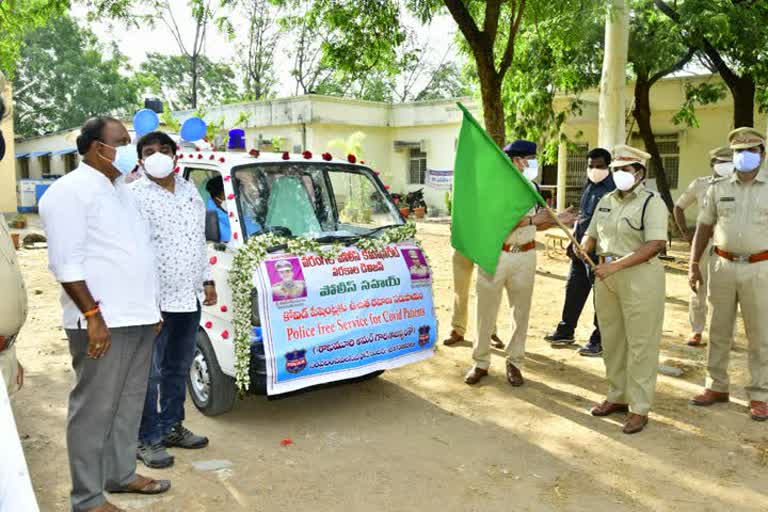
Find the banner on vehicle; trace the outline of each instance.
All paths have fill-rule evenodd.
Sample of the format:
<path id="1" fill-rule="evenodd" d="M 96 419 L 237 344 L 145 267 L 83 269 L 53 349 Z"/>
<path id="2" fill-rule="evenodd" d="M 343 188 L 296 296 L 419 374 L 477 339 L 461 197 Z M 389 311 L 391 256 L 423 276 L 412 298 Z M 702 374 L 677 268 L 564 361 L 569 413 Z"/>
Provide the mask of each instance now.
<path id="1" fill-rule="evenodd" d="M 397 367 L 432 356 L 437 333 L 437 326 L 433 303 L 431 270 L 421 249 L 414 244 L 392 244 L 381 250 L 364 250 L 349 246 L 337 258 L 331 259 L 312 254 L 301 256 L 275 254 L 262 261 L 255 276 L 267 364 L 267 391 L 269 395 L 285 393 L 306 387 L 361 376 L 376 371 Z"/>
<path id="2" fill-rule="evenodd" d="M 450 190 L 453 185 L 454 170 L 438 170 L 428 169 L 427 172 L 426 184 L 436 189 Z"/>

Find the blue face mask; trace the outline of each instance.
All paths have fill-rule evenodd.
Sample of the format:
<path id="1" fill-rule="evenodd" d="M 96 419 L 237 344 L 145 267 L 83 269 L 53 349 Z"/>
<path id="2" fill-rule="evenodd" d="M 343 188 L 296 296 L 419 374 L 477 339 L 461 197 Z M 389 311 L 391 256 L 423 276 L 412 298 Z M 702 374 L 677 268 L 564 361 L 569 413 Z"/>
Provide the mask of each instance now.
<path id="1" fill-rule="evenodd" d="M 741 172 L 753 172 L 758 168 L 761 162 L 761 154 L 749 151 L 742 151 L 734 153 L 733 160 L 736 171 Z"/>
<path id="2" fill-rule="evenodd" d="M 114 147 L 104 144 L 106 147 L 112 147 L 115 151 L 115 159 L 111 162 L 114 168 L 124 175 L 128 174 L 134 170 L 138 163 L 138 156 L 136 146 L 132 144 L 129 144 L 124 146 Z"/>

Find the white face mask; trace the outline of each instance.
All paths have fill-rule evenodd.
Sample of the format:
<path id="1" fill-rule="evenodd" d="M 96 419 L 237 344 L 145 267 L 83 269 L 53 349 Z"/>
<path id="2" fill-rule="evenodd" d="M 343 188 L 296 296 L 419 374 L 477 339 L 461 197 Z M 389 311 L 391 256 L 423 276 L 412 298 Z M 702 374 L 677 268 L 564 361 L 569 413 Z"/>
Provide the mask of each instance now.
<path id="1" fill-rule="evenodd" d="M 635 178 L 634 174 L 623 170 L 613 172 L 613 178 L 617 188 L 621 191 L 627 191 L 631 189 L 635 184 Z"/>
<path id="2" fill-rule="evenodd" d="M 174 169 L 174 163 L 173 158 L 159 152 L 153 154 L 145 159 L 143 162 L 143 167 L 148 175 L 158 179 L 164 178 L 170 175 Z"/>
<path id="3" fill-rule="evenodd" d="M 531 159 L 527 161 L 527 164 L 523 171 L 524 176 L 531 181 L 535 180 L 539 176 L 538 167 L 538 161 L 535 159 Z"/>
<path id="4" fill-rule="evenodd" d="M 592 168 L 587 168 L 587 174 L 588 178 L 591 182 L 596 184 L 601 182 L 607 178 L 610 172 L 608 169 Z"/>
<path id="5" fill-rule="evenodd" d="M 721 177 L 727 177 L 731 175 L 734 170 L 734 166 L 733 162 L 719 162 L 714 164 L 713 169 L 716 174 Z"/>
<path id="6" fill-rule="evenodd" d="M 749 151 L 742 151 L 734 153 L 733 162 L 736 171 L 743 172 L 753 172 L 759 167 L 761 159 L 761 154 Z"/>

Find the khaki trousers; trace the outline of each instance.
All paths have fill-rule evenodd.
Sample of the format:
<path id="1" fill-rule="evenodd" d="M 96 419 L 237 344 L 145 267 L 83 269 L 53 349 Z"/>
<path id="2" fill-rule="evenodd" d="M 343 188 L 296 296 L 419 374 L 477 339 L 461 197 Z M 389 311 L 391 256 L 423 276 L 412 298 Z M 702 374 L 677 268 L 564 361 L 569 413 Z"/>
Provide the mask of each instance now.
<path id="1" fill-rule="evenodd" d="M 526 252 L 518 253 L 501 252 L 495 275 L 491 275 L 479 268 L 476 289 L 478 298 L 477 317 L 478 333 L 474 343 L 473 357 L 476 367 L 487 370 L 490 365 L 490 338 L 495 329 L 503 291 L 506 290 L 512 316 L 512 336 L 506 348 L 507 359 L 519 369 L 523 366 L 526 341 L 536 268 L 536 250 L 531 250 Z"/>
<path id="2" fill-rule="evenodd" d="M 742 315 L 748 341 L 748 362 L 751 378 L 750 384 L 745 388 L 750 400 L 768 401 L 768 261 L 749 264 L 730 262 L 718 256 L 713 256 L 714 262 L 711 268 L 709 294 L 712 311 L 708 351 L 706 387 L 714 391 L 729 392 L 728 366 L 737 313 L 737 306 L 741 308 Z"/>
<path id="3" fill-rule="evenodd" d="M 663 328 L 665 297 L 665 277 L 663 265 L 655 258 L 650 261 L 618 272 L 610 276 L 604 281 L 597 279 L 595 283 L 595 306 L 602 335 L 603 353 L 608 384 L 607 400 L 614 403 L 628 404 L 631 412 L 641 415 L 647 415 L 652 405 L 657 378 L 659 346 Z"/>
<path id="4" fill-rule="evenodd" d="M 461 336 L 465 336 L 467 331 L 468 321 L 469 297 L 469 293 L 473 271 L 474 271 L 475 263 L 454 249 L 452 261 L 454 293 L 454 301 L 452 318 L 451 322 L 452 330 Z M 494 326 L 492 334 L 496 334 L 496 327 Z"/>
<path id="5" fill-rule="evenodd" d="M 702 255 L 699 264 L 702 280 L 697 293 L 691 292 L 689 304 L 689 322 L 693 333 L 701 334 L 705 331 L 708 308 L 708 282 L 710 271 L 710 267 L 713 262 L 711 254 L 711 246 L 708 246 Z"/>

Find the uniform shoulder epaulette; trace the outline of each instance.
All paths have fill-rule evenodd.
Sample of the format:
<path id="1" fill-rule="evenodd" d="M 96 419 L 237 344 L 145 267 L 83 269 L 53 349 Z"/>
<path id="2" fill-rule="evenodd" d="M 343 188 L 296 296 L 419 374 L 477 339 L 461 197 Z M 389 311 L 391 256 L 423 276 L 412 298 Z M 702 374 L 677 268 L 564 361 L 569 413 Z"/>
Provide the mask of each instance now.
<path id="1" fill-rule="evenodd" d="M 710 180 L 710 185 L 712 185 L 726 181 L 730 178 L 726 177 L 723 177 L 717 176 L 719 177 L 711 177 Z"/>

